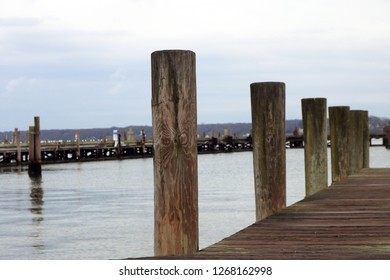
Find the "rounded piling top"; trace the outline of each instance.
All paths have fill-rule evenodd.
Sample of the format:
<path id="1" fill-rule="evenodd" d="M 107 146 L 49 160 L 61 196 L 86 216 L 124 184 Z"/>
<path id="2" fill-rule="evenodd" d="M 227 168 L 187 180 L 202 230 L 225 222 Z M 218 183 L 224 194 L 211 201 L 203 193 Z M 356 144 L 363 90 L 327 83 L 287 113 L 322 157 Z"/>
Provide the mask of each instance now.
<path id="1" fill-rule="evenodd" d="M 283 98 L 283 102 L 284 102 L 285 92 L 285 87 L 286 89 L 285 83 L 281 82 L 261 82 L 259 83 L 254 83 L 250 84 L 250 89 L 251 97 L 253 100 L 251 101 L 255 103 L 259 101 L 254 101 L 258 98 L 255 96 L 269 96 L 270 98 L 274 98 L 274 96 L 279 96 Z"/>
<path id="2" fill-rule="evenodd" d="M 172 50 L 160 50 L 152 52 L 152 56 L 161 54 L 165 53 L 163 54 L 169 54 L 190 53 L 195 55 L 195 52 L 194 52 L 190 50 L 170 49 Z"/>
<path id="3" fill-rule="evenodd" d="M 326 98 L 322 97 L 316 97 L 312 98 L 303 98 L 302 101 L 306 100 L 310 101 L 309 100 L 319 101 L 323 101 L 323 102 L 327 100 Z"/>
<path id="4" fill-rule="evenodd" d="M 255 82 L 250 84 L 250 86 L 265 86 L 270 85 L 268 86 L 276 85 L 274 86 L 279 85 L 285 85 L 285 83 L 284 82 L 268 81 L 266 82 Z"/>
<path id="5" fill-rule="evenodd" d="M 342 109 L 350 109 L 350 106 L 329 106 L 329 109 L 337 108 Z"/>

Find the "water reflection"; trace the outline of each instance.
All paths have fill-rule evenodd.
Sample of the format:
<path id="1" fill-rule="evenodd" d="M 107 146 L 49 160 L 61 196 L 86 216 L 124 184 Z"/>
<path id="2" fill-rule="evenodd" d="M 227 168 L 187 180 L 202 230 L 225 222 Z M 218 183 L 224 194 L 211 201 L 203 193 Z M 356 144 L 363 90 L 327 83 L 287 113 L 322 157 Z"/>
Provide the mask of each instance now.
<path id="1" fill-rule="evenodd" d="M 21 172 L 25 170 L 25 167 L 24 167 L 20 165 L 16 166 L 14 166 L 0 167 L 0 174 L 5 173 L 3 174 L 12 173 L 16 173 L 20 175 L 23 173 Z"/>
<path id="2" fill-rule="evenodd" d="M 36 249 L 38 253 L 44 253 L 45 245 L 41 236 L 41 224 L 44 219 L 43 217 L 43 213 L 44 199 L 43 201 L 44 192 L 42 186 L 42 176 L 30 176 L 30 196 L 31 206 L 29 210 L 32 214 L 32 224 L 33 226 L 31 235 L 33 243 L 32 247 Z"/>

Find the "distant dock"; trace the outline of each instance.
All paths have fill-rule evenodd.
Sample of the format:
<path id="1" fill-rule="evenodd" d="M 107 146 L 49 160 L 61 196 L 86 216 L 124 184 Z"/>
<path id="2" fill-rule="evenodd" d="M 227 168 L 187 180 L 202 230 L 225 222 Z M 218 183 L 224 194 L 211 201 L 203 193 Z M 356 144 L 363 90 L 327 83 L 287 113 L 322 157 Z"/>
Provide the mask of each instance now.
<path id="1" fill-rule="evenodd" d="M 126 142 L 116 146 L 114 141 L 109 141 L 101 142 L 96 141 L 80 142 L 79 145 L 76 141 L 70 142 L 41 142 L 41 163 L 46 164 L 76 162 L 97 161 L 123 159 L 132 159 L 149 157 L 153 157 L 153 142 L 150 140 L 143 144 L 142 141 Z M 232 152 L 253 151 L 253 145 L 251 137 L 227 137 L 223 139 L 211 138 L 198 139 L 198 154 L 227 153 Z M 20 165 L 27 165 L 29 161 L 29 154 L 30 148 L 28 143 L 20 143 L 20 155 L 18 155 L 18 148 L 16 143 L 0 145 L 0 167 Z M 288 135 L 286 138 L 286 148 L 304 148 L 304 143 L 303 136 Z M 370 146 L 386 146 L 388 141 L 385 134 L 370 134 Z M 373 144 L 373 139 L 380 140 Z"/>
<path id="2" fill-rule="evenodd" d="M 74 143 L 41 143 L 41 164 L 74 162 L 93 161 L 133 158 L 152 157 L 152 148 L 151 144 L 140 145 L 134 144 L 130 144 L 120 148 L 114 146 L 114 143 L 86 143 L 78 146 Z M 20 162 L 17 160 L 18 156 L 17 148 L 11 145 L 0 147 L 0 166 L 10 166 L 19 164 L 24 165 L 29 163 L 29 146 L 26 144 L 21 146 L 20 155 Z"/>
<path id="3" fill-rule="evenodd" d="M 95 161 L 125 159 L 132 159 L 149 157 L 153 157 L 153 141 L 147 141 L 144 143 L 141 141 L 130 143 L 124 142 L 120 144 L 113 141 L 99 142 L 82 142 L 78 143 L 76 142 L 54 142 L 50 143 L 44 142 L 40 142 L 40 160 L 42 164 Z M 225 153 L 252 150 L 252 144 L 250 140 L 246 138 L 230 138 L 227 140 L 219 140 L 217 138 L 203 139 L 198 141 L 198 154 Z M 0 167 L 3 166 L 25 165 L 29 163 L 31 146 L 27 143 L 20 143 L 18 148 L 16 144 L 0 145 Z"/>

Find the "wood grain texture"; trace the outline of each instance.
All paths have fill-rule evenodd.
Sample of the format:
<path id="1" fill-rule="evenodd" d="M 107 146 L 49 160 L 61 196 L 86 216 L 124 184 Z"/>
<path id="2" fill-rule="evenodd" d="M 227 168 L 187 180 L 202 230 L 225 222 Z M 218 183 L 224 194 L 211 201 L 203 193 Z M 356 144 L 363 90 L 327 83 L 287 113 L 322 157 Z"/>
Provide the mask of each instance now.
<path id="1" fill-rule="evenodd" d="M 29 156 L 28 173 L 30 177 L 37 177 L 41 176 L 41 160 L 40 149 L 41 151 L 40 145 L 39 124 L 39 119 L 35 119 L 35 125 L 37 126 L 30 126 L 29 129 Z"/>
<path id="2" fill-rule="evenodd" d="M 17 152 L 16 159 L 18 165 L 21 165 L 22 163 L 21 147 L 21 143 L 20 132 L 16 127 L 15 130 L 15 140 Z"/>
<path id="3" fill-rule="evenodd" d="M 78 131 L 77 129 L 75 133 L 76 141 L 76 155 L 77 159 L 80 159 L 81 157 L 81 150 L 80 146 L 81 142 L 80 133 L 80 129 L 78 129 Z"/>
<path id="4" fill-rule="evenodd" d="M 363 130 L 363 168 L 369 168 L 370 156 L 370 136 L 369 119 L 369 115 L 368 111 L 362 111 L 362 117 L 361 115 L 362 120 Z"/>
<path id="5" fill-rule="evenodd" d="M 329 107 L 329 124 L 330 128 L 331 148 L 331 158 L 332 178 L 332 182 L 336 182 L 347 178 L 349 173 L 349 143 L 348 139 L 349 125 L 349 115 L 350 107 L 346 106 L 339 106 L 337 107 Z"/>
<path id="6" fill-rule="evenodd" d="M 325 98 L 311 98 L 307 99 L 302 99 L 302 119 L 304 134 L 304 146 L 305 168 L 305 182 L 306 196 L 312 195 L 320 190 L 328 187 L 327 149 L 327 103 Z"/>
<path id="7" fill-rule="evenodd" d="M 286 204 L 286 169 L 285 134 L 285 84 L 276 82 L 267 82 L 265 83 L 254 83 L 250 85 L 251 93 L 252 119 L 253 145 L 253 158 L 255 187 L 256 221 L 261 220 L 276 212 L 284 208 Z"/>
<path id="8" fill-rule="evenodd" d="M 349 160 L 350 165 L 349 170 L 351 175 L 359 172 L 363 168 L 364 160 L 364 147 L 363 136 L 364 132 L 363 127 L 364 118 L 363 120 L 364 111 L 358 110 L 350 110 L 350 117 L 349 140 L 349 148 L 350 146 L 349 153 L 350 153 Z"/>
<path id="9" fill-rule="evenodd" d="M 34 118 L 34 146 L 35 144 L 34 153 L 35 153 L 34 158 L 37 163 L 40 163 L 41 161 L 41 152 L 40 133 L 40 117 L 36 116 Z"/>
<path id="10" fill-rule="evenodd" d="M 29 163 L 35 162 L 36 161 L 35 156 L 35 130 L 34 126 L 30 126 L 29 129 L 28 139 L 29 147 Z"/>
<path id="11" fill-rule="evenodd" d="M 195 53 L 188 51 L 172 50 L 174 51 L 161 51 L 152 53 L 152 113 L 154 148 L 154 176 L 155 198 L 155 254 L 159 256 L 164 255 L 177 255 L 186 254 L 198 251 L 198 188 L 197 165 L 197 124 L 196 101 L 196 82 Z"/>

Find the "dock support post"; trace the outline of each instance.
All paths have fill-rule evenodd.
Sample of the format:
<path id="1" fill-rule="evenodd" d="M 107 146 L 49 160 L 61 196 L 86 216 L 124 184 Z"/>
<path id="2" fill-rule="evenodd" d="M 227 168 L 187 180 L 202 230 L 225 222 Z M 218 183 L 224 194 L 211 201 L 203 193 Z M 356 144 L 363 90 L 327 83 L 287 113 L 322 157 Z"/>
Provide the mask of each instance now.
<path id="1" fill-rule="evenodd" d="M 339 106 L 337 107 L 329 107 L 329 123 L 330 127 L 331 149 L 331 162 L 332 178 L 332 182 L 335 182 L 346 179 L 349 173 L 349 145 L 348 141 L 349 123 L 349 117 L 350 107 L 346 106 Z"/>
<path id="2" fill-rule="evenodd" d="M 40 118 L 37 116 L 35 116 L 34 119 L 34 129 L 35 135 L 34 133 L 35 149 L 35 158 L 36 160 L 40 165 L 41 161 L 41 152 L 40 133 Z"/>
<path id="3" fill-rule="evenodd" d="M 34 135 L 35 133 L 34 126 L 30 126 L 29 129 L 28 137 L 29 149 L 29 162 L 31 162 L 35 161 L 34 143 Z"/>
<path id="4" fill-rule="evenodd" d="M 263 83 L 253 83 L 250 85 L 251 95 L 252 119 L 253 143 L 253 155 L 256 209 L 256 221 L 264 219 L 270 215 L 279 211 L 286 207 L 286 162 L 285 139 L 285 84 L 277 82 L 267 82 Z"/>
<path id="5" fill-rule="evenodd" d="M 146 145 L 146 141 L 145 132 L 143 128 L 141 131 L 141 148 L 142 156 L 145 156 L 147 152 Z"/>
<path id="6" fill-rule="evenodd" d="M 121 141 L 122 141 L 120 132 L 118 130 L 118 141 L 117 152 L 117 156 L 120 160 L 122 151 L 121 146 Z"/>
<path id="7" fill-rule="evenodd" d="M 351 110 L 350 113 L 349 141 L 350 146 L 349 151 L 350 156 L 349 157 L 349 161 L 350 165 L 349 170 L 350 171 L 349 175 L 355 174 L 360 171 L 363 167 L 364 163 L 363 164 L 364 158 L 364 143 L 363 136 L 364 132 L 363 129 L 364 115 L 364 111 L 358 110 Z"/>
<path id="8" fill-rule="evenodd" d="M 76 146 L 77 150 L 76 159 L 80 160 L 81 159 L 81 155 L 80 140 L 81 142 L 80 135 L 80 129 L 78 130 L 76 130 L 75 134 L 76 142 Z"/>
<path id="9" fill-rule="evenodd" d="M 384 147 L 385 145 L 386 149 L 389 149 L 390 147 L 390 121 L 388 121 L 385 125 L 383 129 L 383 132 L 385 135 L 382 141 Z"/>
<path id="10" fill-rule="evenodd" d="M 28 171 L 29 175 L 33 177 L 36 176 L 41 176 L 41 155 L 40 134 L 40 121 L 39 117 L 34 117 L 34 126 L 30 126 L 29 131 L 29 164 Z"/>
<path id="11" fill-rule="evenodd" d="M 21 149 L 20 136 L 20 132 L 17 127 L 16 129 L 15 127 L 15 133 L 14 131 L 15 137 L 15 143 L 17 148 L 17 152 L 16 157 L 17 165 L 21 165 L 22 161 L 21 154 Z"/>
<path id="12" fill-rule="evenodd" d="M 155 204 L 154 215 L 155 219 L 154 228 L 154 250 L 156 256 L 189 254 L 198 251 L 198 202 L 197 127 L 195 53 L 191 51 L 171 50 L 153 52 L 151 56 L 152 65 L 152 115 L 154 146 L 154 198 Z"/>
<path id="13" fill-rule="evenodd" d="M 305 176 L 306 196 L 309 196 L 323 189 L 328 187 L 327 151 L 327 103 L 325 98 L 311 98 L 307 99 L 302 99 L 302 116 L 304 135 L 304 146 L 305 168 Z"/>
<path id="14" fill-rule="evenodd" d="M 368 111 L 362 111 L 362 115 L 363 135 L 363 168 L 369 168 L 370 162 L 370 137 L 369 120 L 369 116 Z"/>

